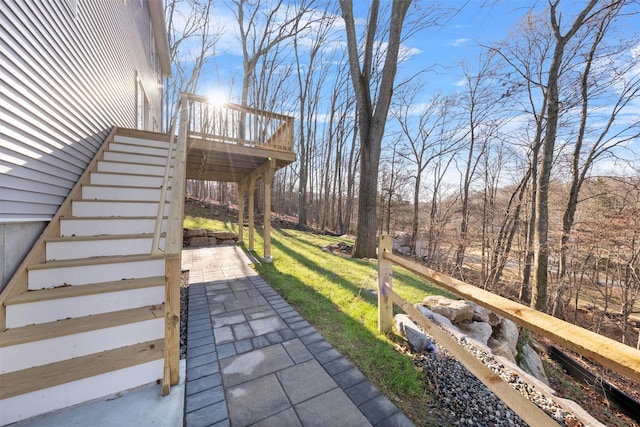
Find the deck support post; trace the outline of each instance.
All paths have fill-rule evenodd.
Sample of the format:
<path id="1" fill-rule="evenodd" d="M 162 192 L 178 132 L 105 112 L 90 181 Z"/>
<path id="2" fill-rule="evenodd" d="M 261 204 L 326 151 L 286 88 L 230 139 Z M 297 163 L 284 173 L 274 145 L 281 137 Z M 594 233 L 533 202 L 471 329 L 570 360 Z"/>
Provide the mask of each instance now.
<path id="1" fill-rule="evenodd" d="M 276 166 L 275 160 L 270 158 L 268 161 L 268 165 L 265 170 L 263 178 L 264 184 L 264 217 L 263 221 L 264 239 L 264 255 L 263 260 L 266 262 L 272 262 L 272 259 L 270 251 L 271 247 L 271 188 Z"/>
<path id="2" fill-rule="evenodd" d="M 238 241 L 241 245 L 244 241 L 244 215 L 245 207 L 244 198 L 247 191 L 248 184 L 245 179 L 238 184 Z"/>
<path id="3" fill-rule="evenodd" d="M 251 177 L 248 188 L 248 207 L 249 237 L 249 245 L 248 250 L 253 252 L 254 248 L 254 238 L 255 226 L 254 221 L 255 199 L 255 188 L 258 177 Z"/>

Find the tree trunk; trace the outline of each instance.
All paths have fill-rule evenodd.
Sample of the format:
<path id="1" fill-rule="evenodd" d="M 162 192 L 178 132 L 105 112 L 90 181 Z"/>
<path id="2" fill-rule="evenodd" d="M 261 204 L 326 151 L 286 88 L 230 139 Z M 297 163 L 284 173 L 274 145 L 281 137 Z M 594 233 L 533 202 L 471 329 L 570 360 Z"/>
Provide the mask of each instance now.
<path id="1" fill-rule="evenodd" d="M 553 56 L 548 76 L 547 95 L 548 100 L 546 114 L 547 121 L 546 132 L 542 148 L 540 172 L 538 176 L 538 186 L 536 196 L 536 204 L 537 214 L 535 223 L 534 242 L 534 270 L 532 292 L 531 307 L 541 311 L 546 311 L 546 304 L 548 279 L 549 246 L 548 242 L 549 222 L 548 200 L 549 194 L 549 187 L 559 115 L 559 83 L 560 71 L 563 60 L 564 51 L 566 44 L 582 25 L 587 14 L 596 4 L 598 0 L 590 0 L 589 4 L 581 11 L 568 32 L 564 36 L 560 34 L 560 29 L 556 17 L 556 10 L 557 2 L 552 4 L 550 10 L 551 23 L 556 40 Z"/>
<path id="2" fill-rule="evenodd" d="M 358 219 L 357 234 L 352 256 L 357 258 L 376 257 L 377 238 L 376 240 L 377 220 L 376 206 L 378 175 L 381 146 L 397 69 L 397 60 L 400 47 L 402 27 L 411 0 L 394 0 L 392 6 L 388 44 L 375 106 L 372 101 L 370 80 L 372 72 L 374 44 L 380 42 L 375 38 L 378 21 L 379 0 L 372 1 L 364 49 L 363 62 L 361 67 L 355 28 L 352 0 L 340 0 L 340 5 L 345 23 L 350 71 L 356 97 L 360 134 L 361 159 Z"/>

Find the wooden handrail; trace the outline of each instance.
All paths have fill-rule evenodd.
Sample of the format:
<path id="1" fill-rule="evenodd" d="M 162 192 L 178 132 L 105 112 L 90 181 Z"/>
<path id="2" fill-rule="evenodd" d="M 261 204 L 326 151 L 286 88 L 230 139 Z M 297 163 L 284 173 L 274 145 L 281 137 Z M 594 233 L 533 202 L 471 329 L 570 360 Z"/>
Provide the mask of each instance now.
<path id="1" fill-rule="evenodd" d="M 265 110 L 263 110 L 230 102 L 226 102 L 221 105 L 221 107 L 246 113 L 260 115 L 268 118 L 272 118 L 280 120 L 286 120 L 292 117 L 289 116 Z M 187 98 L 189 102 L 197 102 L 206 104 L 210 104 L 211 100 L 204 96 L 192 94 L 186 94 Z"/>
<path id="2" fill-rule="evenodd" d="M 168 153 L 161 189 L 153 237 L 152 242 L 151 253 L 153 256 L 162 252 L 159 246 L 160 237 L 162 224 L 164 216 L 164 209 L 166 201 L 166 196 L 169 180 L 169 175 L 173 158 L 174 148 L 177 144 L 174 134 L 175 134 L 176 118 L 178 117 L 174 116 L 169 132 L 169 144 Z M 180 98 L 177 103 L 175 111 L 177 115 L 180 110 L 182 103 Z"/>
<path id="3" fill-rule="evenodd" d="M 166 229 L 165 246 L 165 327 L 164 354 L 164 373 L 162 383 L 162 395 L 169 394 L 170 386 L 178 384 L 179 380 L 180 314 L 180 303 L 181 257 L 183 230 L 182 226 L 184 205 L 186 177 L 186 144 L 188 120 L 186 95 L 181 94 L 178 134 L 176 144 L 174 170 L 168 220 Z"/>
<path id="4" fill-rule="evenodd" d="M 560 345 L 586 357 L 640 384 L 640 351 L 614 340 L 505 298 L 435 271 L 424 266 L 393 254 L 390 249 L 379 248 L 379 256 L 383 259 L 397 264 L 427 279 L 450 292 L 471 301 L 532 331 L 537 334 L 545 337 Z"/>

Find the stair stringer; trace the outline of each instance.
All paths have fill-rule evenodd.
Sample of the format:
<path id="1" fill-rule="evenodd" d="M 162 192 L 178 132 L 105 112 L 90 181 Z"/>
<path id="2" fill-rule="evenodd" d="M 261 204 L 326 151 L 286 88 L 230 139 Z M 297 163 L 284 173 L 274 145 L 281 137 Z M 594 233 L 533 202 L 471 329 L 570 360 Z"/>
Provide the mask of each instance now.
<path id="1" fill-rule="evenodd" d="M 5 302 L 9 299 L 28 290 L 28 266 L 45 262 L 46 258 L 45 242 L 49 238 L 53 238 L 60 235 L 60 218 L 71 216 L 72 199 L 81 197 L 82 186 L 89 183 L 90 172 L 96 169 L 98 160 L 102 157 L 103 153 L 116 133 L 117 128 L 114 127 L 105 139 L 96 154 L 70 192 L 52 219 L 46 227 L 12 277 L 9 281 L 0 295 L 0 331 L 6 330 L 6 307 Z"/>

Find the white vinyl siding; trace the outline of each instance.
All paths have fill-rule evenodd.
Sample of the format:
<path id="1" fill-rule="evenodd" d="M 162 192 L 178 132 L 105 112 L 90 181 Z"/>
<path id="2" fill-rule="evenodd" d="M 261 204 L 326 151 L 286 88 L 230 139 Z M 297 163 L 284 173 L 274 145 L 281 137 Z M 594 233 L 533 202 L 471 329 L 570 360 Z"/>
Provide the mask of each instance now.
<path id="1" fill-rule="evenodd" d="M 148 105 L 145 118 L 151 123 L 161 122 L 161 91 L 157 83 L 156 59 L 151 59 L 152 31 L 147 2 L 124 2 L 99 0 L 67 1 L 28 1 L 8 0 L 0 2 L 0 131 L 0 224 L 50 219 L 84 170 L 113 126 L 135 128 L 137 123 L 136 93 L 138 76 L 144 89 Z"/>

